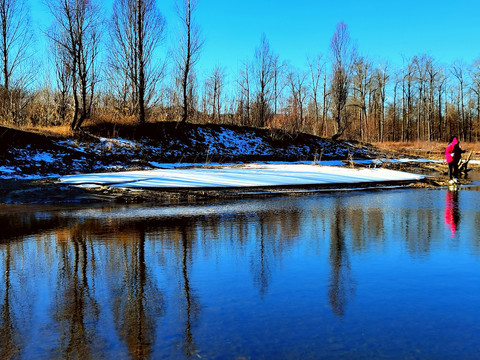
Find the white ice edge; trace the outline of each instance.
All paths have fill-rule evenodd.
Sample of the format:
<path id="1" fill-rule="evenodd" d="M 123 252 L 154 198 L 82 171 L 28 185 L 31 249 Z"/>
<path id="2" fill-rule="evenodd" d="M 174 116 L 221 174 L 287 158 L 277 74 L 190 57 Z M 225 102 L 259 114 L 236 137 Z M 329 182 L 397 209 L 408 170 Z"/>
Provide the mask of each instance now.
<path id="1" fill-rule="evenodd" d="M 404 181 L 418 181 L 426 176 L 381 168 L 373 169 L 355 169 L 343 167 L 306 165 L 302 164 L 249 164 L 244 166 L 213 168 L 163 169 L 109 173 L 102 173 L 64 176 L 58 180 L 63 184 L 78 185 L 105 185 L 117 187 L 140 188 L 180 188 L 243 187 L 303 185 L 346 184 Z"/>

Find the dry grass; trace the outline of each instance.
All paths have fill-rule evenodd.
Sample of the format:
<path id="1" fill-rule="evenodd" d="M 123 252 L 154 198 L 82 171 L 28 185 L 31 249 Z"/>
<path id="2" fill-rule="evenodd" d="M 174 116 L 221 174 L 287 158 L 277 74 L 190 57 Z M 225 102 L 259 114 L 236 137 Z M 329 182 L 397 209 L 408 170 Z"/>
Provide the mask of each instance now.
<path id="1" fill-rule="evenodd" d="M 443 159 L 445 150 L 447 143 L 443 142 L 416 141 L 414 142 L 389 142 L 375 143 L 374 145 L 379 148 L 388 151 L 398 152 L 418 156 L 427 157 L 425 158 Z M 462 149 L 467 150 L 468 153 L 473 150 L 472 159 L 480 159 L 480 142 L 460 142 Z"/>
<path id="2" fill-rule="evenodd" d="M 66 124 L 51 126 L 41 126 L 41 125 L 22 127 L 17 127 L 9 125 L 9 127 L 16 128 L 17 130 L 21 130 L 28 131 L 47 136 L 56 137 L 74 137 L 74 132 L 72 131 L 69 123 Z M 83 123 L 82 127 L 86 127 L 104 123 L 110 124 L 125 125 L 134 125 L 138 123 L 137 117 L 133 116 L 122 116 L 122 117 L 99 114 L 96 114 L 95 118 L 88 119 Z"/>
<path id="3" fill-rule="evenodd" d="M 410 142 L 385 142 L 373 143 L 373 145 L 382 150 L 433 159 L 443 159 L 445 148 L 448 145 L 444 142 L 416 141 Z M 93 119 L 86 120 L 83 126 L 86 127 L 102 124 L 111 124 L 121 126 L 133 126 L 138 124 L 138 120 L 136 116 L 115 116 L 98 112 Z M 73 137 L 74 133 L 68 124 L 54 126 L 38 126 L 20 127 L 9 125 L 5 126 L 20 130 L 30 131 L 39 134 L 52 137 Z M 467 155 L 472 150 L 472 159 L 480 160 L 480 142 L 461 142 L 461 147 L 467 151 Z M 152 116 L 147 122 L 152 123 L 156 122 Z M 115 137 L 116 131 L 109 135 Z"/>
<path id="4" fill-rule="evenodd" d="M 61 125 L 57 126 L 40 126 L 28 127 L 20 129 L 21 130 L 28 131 L 39 134 L 51 137 L 71 137 L 75 134 L 74 133 L 71 129 L 70 125 Z"/>
<path id="5" fill-rule="evenodd" d="M 74 135 L 74 134 L 69 125 L 45 126 L 18 126 L 11 124 L 2 124 L 1 126 L 15 130 L 29 132 L 46 136 L 51 137 L 70 137 Z"/>
<path id="6" fill-rule="evenodd" d="M 101 114 L 96 114 L 95 118 L 89 119 L 82 125 L 84 126 L 97 125 L 103 123 L 108 123 L 122 125 L 133 125 L 138 123 L 138 117 L 134 116 L 112 116 L 111 114 L 107 114 L 99 113 Z"/>

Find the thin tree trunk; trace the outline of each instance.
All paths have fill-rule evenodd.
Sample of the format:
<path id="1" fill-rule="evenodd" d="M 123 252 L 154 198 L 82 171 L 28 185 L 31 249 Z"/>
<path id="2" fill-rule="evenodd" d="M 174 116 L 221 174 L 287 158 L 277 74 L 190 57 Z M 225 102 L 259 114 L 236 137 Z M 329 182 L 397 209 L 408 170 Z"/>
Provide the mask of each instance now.
<path id="1" fill-rule="evenodd" d="M 143 47 L 144 43 L 143 22 L 143 13 L 142 0 L 137 0 L 137 28 L 138 34 L 137 38 L 138 42 L 137 46 L 138 48 L 138 64 L 139 68 L 138 73 L 138 90 L 139 122 L 144 123 L 146 119 L 145 108 L 145 73 L 144 52 Z"/>
<path id="2" fill-rule="evenodd" d="M 189 75 L 190 71 L 191 53 L 191 9 L 191 5 L 190 0 L 188 0 L 187 7 L 186 20 L 185 18 L 186 23 L 187 39 L 186 49 L 186 53 L 182 83 L 183 99 L 183 110 L 181 122 L 184 123 L 187 121 L 189 108 L 188 89 Z"/>

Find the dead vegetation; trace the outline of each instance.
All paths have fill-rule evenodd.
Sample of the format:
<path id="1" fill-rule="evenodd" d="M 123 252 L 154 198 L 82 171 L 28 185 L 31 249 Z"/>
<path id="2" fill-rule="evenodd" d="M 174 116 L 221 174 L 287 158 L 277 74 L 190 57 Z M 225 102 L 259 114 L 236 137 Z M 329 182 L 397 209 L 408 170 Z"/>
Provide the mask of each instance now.
<path id="1" fill-rule="evenodd" d="M 436 142 L 416 141 L 414 142 L 389 142 L 373 143 L 378 148 L 390 152 L 414 156 L 429 159 L 442 160 L 445 158 L 444 154 L 447 144 L 443 142 Z M 480 143 L 476 142 L 460 142 L 462 149 L 467 150 L 467 153 L 472 152 L 471 160 L 480 160 Z"/>

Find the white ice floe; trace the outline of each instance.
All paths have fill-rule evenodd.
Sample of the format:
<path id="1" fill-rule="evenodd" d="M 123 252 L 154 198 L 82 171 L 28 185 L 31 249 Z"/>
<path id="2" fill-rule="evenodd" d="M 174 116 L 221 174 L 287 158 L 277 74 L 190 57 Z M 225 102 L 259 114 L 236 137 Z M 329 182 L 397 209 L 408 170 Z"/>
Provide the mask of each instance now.
<path id="1" fill-rule="evenodd" d="M 65 176 L 59 179 L 61 183 L 80 186 L 88 186 L 92 185 L 137 188 L 210 188 L 289 186 L 343 184 L 353 184 L 387 182 L 416 181 L 425 178 L 425 176 L 380 168 L 374 169 L 357 169 L 341 167 L 308 165 L 302 164 L 250 164 L 239 166 L 228 166 L 217 168 L 160 169 L 140 171 L 132 171 L 112 173 L 103 173 Z"/>

